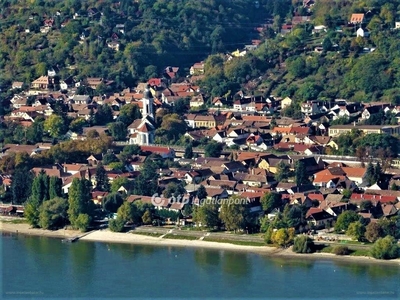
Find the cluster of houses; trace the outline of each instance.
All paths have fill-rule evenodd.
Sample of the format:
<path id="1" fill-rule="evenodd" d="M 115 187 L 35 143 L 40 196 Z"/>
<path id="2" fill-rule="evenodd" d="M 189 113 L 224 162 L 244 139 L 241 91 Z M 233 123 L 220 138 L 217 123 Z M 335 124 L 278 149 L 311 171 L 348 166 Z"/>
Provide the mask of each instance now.
<path id="1" fill-rule="evenodd" d="M 192 205 L 200 205 L 202 200 L 196 196 L 200 186 L 204 186 L 207 199 L 226 199 L 233 195 L 246 199 L 253 213 L 262 214 L 261 199 L 267 192 L 275 192 L 281 195 L 282 204 L 302 205 L 307 208 L 306 220 L 311 227 L 331 227 L 338 215 L 347 209 L 356 209 L 365 218 L 373 221 L 381 217 L 389 218 L 398 214 L 400 209 L 400 191 L 388 190 L 388 187 L 394 185 L 400 188 L 400 169 L 387 169 L 385 175 L 386 180 L 370 186 L 366 183 L 366 168 L 360 167 L 358 163 L 348 164 L 341 162 L 328 163 L 319 157 L 299 155 L 278 155 L 267 153 L 241 151 L 233 152 L 227 157 L 214 158 L 210 157 L 198 157 L 194 159 L 180 159 L 176 157 L 176 152 L 173 148 L 156 146 L 141 146 L 142 155 L 133 155 L 128 159 L 123 172 L 106 168 L 108 180 L 112 183 L 116 178 L 124 177 L 133 182 L 140 173 L 143 165 L 152 153 L 164 159 L 176 159 L 183 167 L 158 169 L 158 185 L 161 191 L 171 184 L 182 184 L 185 192 L 182 198 L 189 198 Z M 102 156 L 91 155 L 85 164 L 58 164 L 33 168 L 31 172 L 38 174 L 42 169 L 48 176 L 55 176 L 62 179 L 62 190 L 66 195 L 74 178 L 87 178 L 96 187 L 96 167 L 102 160 Z M 310 184 L 297 186 L 294 182 L 276 181 L 275 176 L 283 162 L 293 172 L 298 162 L 302 162 L 310 179 Z M 133 202 L 139 200 L 145 203 L 152 204 L 152 197 L 140 195 L 133 195 L 129 185 L 125 186 L 121 185 L 118 191 L 127 197 L 127 201 Z M 184 203 L 170 201 L 162 197 L 155 208 L 176 211 L 183 210 Z M 47 145 L 24 146 L 7 145 L 8 149 L 4 153 L 24 151 L 28 153 L 37 149 L 48 150 Z M 102 207 L 104 198 L 109 192 L 93 190 L 92 201 Z M 20 213 L 23 208 L 11 205 L 2 205 L 0 212 L 4 214 Z M 6 189 L 11 187 L 12 177 L 8 175 L 1 175 L 0 182 Z M 274 210 L 267 215 L 273 219 L 280 210 Z"/>

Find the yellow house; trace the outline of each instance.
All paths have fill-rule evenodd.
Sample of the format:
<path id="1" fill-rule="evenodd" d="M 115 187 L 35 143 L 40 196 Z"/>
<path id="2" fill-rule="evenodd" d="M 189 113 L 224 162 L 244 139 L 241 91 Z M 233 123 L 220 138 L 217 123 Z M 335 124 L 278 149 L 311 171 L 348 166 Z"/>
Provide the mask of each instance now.
<path id="1" fill-rule="evenodd" d="M 292 99 L 288 97 L 284 98 L 281 102 L 281 109 L 285 109 L 284 108 L 291 105 L 292 103 Z"/>
<path id="2" fill-rule="evenodd" d="M 272 172 L 274 172 L 270 170 L 270 166 L 268 162 L 266 161 L 268 160 L 263 159 L 259 162 L 258 167 L 259 168 Z"/>
<path id="3" fill-rule="evenodd" d="M 237 49 L 237 50 L 232 52 L 231 55 L 235 57 L 239 57 L 240 53 L 239 49 Z"/>
<path id="4" fill-rule="evenodd" d="M 293 164 L 291 163 L 286 159 L 282 159 L 278 157 L 276 158 L 262 159 L 258 165 L 259 168 L 263 169 L 275 174 L 276 173 L 278 168 L 277 169 L 278 164 L 282 161 L 287 164 L 289 165 L 291 171 L 294 171 Z"/>
<path id="5" fill-rule="evenodd" d="M 338 148 L 337 142 L 336 144 L 332 139 L 330 142 L 325 145 L 328 146 L 332 148 L 337 150 Z"/>
<path id="6" fill-rule="evenodd" d="M 214 116 L 208 116 L 196 115 L 194 122 L 195 122 L 195 127 L 197 128 L 202 127 L 213 128 L 217 126 L 216 121 Z"/>

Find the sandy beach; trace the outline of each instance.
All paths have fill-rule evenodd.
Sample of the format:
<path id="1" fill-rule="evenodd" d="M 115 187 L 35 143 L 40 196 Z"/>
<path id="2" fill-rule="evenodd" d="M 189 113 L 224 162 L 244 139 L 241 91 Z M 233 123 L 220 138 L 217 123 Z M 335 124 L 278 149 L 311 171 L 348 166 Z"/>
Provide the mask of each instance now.
<path id="1" fill-rule="evenodd" d="M 33 228 L 28 224 L 24 223 L 19 224 L 15 224 L 7 222 L 0 222 L 0 231 L 10 233 L 15 233 L 28 235 L 41 236 L 56 238 L 65 238 L 74 237 L 82 234 L 78 231 L 74 230 L 66 230 L 62 229 L 53 231 Z"/>
<path id="2" fill-rule="evenodd" d="M 228 243 L 197 240 L 187 240 L 162 238 L 143 235 L 130 233 L 116 233 L 106 229 L 102 230 L 97 230 L 86 234 L 78 240 L 83 241 L 101 242 L 112 243 L 122 243 L 143 245 L 160 246 L 189 247 L 206 248 L 211 249 L 235 251 L 241 251 L 252 252 L 270 256 L 301 259 L 316 259 L 333 260 L 366 263 L 372 263 L 396 265 L 400 266 L 400 259 L 390 260 L 378 260 L 370 257 L 358 256 L 338 256 L 333 254 L 325 253 L 299 254 L 292 252 L 291 248 L 286 249 L 264 246 L 253 246 L 237 245 Z M 30 228 L 29 224 L 16 224 L 4 222 L 0 222 L 0 231 L 8 233 L 15 233 L 28 235 L 41 236 L 56 238 L 63 238 L 74 237 L 84 235 L 78 231 L 61 229 L 56 231 Z"/>

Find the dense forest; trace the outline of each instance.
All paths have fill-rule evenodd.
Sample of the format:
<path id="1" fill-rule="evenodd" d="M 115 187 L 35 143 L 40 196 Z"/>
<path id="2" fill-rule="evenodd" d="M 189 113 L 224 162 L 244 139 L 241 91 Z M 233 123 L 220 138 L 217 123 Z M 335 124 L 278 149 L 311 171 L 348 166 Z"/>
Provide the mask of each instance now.
<path id="1" fill-rule="evenodd" d="M 5 0 L 0 3 L 1 16 L 0 21 L 0 69 L 6 71 L 1 75 L 2 83 L 17 80 L 29 82 L 38 76 L 43 75 L 49 67 L 56 66 L 63 68 L 70 66 L 77 66 L 73 71 L 64 69 L 64 73 L 72 72 L 80 78 L 89 76 L 106 78 L 115 80 L 120 87 L 128 86 L 139 79 L 146 80 L 150 77 L 158 75 L 162 68 L 171 65 L 188 66 L 199 59 L 203 59 L 210 53 L 216 53 L 240 47 L 250 39 L 249 34 L 265 15 L 255 8 L 252 1 L 242 0 L 228 1 L 224 0 L 186 1 L 145 0 L 137 1 L 129 0 L 113 1 L 109 0 L 97 1 L 81 1 L 77 0 L 59 1 L 42 0 L 30 1 L 19 1 Z M 40 28 L 47 19 L 54 19 L 52 30 L 45 34 L 40 33 Z M 108 48 L 107 44 L 112 38 L 117 39 L 121 46 L 118 52 Z"/>

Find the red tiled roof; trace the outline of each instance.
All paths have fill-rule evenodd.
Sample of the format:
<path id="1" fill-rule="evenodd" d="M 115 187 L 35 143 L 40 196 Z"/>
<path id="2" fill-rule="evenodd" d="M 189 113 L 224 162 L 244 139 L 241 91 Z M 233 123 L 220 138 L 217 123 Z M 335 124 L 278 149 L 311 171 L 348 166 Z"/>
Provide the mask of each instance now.
<path id="1" fill-rule="evenodd" d="M 375 195 L 367 194 L 361 194 L 353 193 L 350 198 L 350 201 L 356 201 L 354 202 L 363 201 L 378 201 L 381 203 L 395 203 L 397 202 L 397 198 L 394 196 Z"/>

